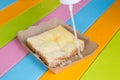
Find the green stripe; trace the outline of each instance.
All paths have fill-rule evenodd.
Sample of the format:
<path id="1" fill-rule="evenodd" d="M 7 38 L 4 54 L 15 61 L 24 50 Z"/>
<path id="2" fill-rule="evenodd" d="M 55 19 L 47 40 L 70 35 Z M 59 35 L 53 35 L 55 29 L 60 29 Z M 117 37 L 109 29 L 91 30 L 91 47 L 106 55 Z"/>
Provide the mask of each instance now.
<path id="1" fill-rule="evenodd" d="M 21 15 L 16 18 L 5 25 L 1 27 L 0 28 L 0 48 L 4 46 L 9 42 L 15 38 L 18 31 L 21 30 L 25 29 L 36 23 L 38 21 L 47 15 L 52 11 L 58 7 L 60 5 L 59 0 L 42 0 L 44 1 L 34 7 L 28 10 L 28 11 Z"/>
<path id="2" fill-rule="evenodd" d="M 110 42 L 104 49 L 99 56 L 91 66 L 88 70 L 83 76 L 80 80 L 120 80 L 120 29 Z"/>

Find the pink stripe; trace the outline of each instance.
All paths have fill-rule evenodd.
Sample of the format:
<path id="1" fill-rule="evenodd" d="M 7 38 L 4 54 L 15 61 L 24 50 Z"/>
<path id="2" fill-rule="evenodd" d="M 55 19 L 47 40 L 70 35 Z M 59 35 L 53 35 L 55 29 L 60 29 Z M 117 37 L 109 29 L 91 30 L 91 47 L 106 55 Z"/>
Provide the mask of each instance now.
<path id="1" fill-rule="evenodd" d="M 57 10 L 53 11 L 53 13 L 48 15 L 48 16 L 39 21 L 36 25 L 40 24 L 42 22 L 50 20 L 52 18 L 57 18 L 61 19 L 66 22 L 66 21 L 70 19 L 70 14 L 69 13 L 68 6 L 64 5 L 60 6 Z M 75 5 L 73 10 L 74 14 L 75 14 L 87 4 L 90 0 L 82 0 L 81 2 Z"/>
<path id="2" fill-rule="evenodd" d="M 21 60 L 28 54 L 28 50 L 27 52 L 21 45 L 18 40 L 19 39 L 15 39 L 8 44 L 8 45 L 1 49 L 0 50 L 0 77 L 2 76 L 15 65 Z M 61 6 L 54 11 L 39 22 L 35 25 L 37 25 L 41 23 L 42 22 L 50 20 L 50 19 L 55 17 L 58 18 L 63 19 L 61 20 L 67 21 L 70 17 L 69 13 L 68 8 L 67 6 L 62 6 L 64 5 Z M 74 14 L 78 12 L 82 7 L 83 9 L 83 5 L 84 6 L 91 0 L 82 0 L 82 1 L 74 6 Z"/>

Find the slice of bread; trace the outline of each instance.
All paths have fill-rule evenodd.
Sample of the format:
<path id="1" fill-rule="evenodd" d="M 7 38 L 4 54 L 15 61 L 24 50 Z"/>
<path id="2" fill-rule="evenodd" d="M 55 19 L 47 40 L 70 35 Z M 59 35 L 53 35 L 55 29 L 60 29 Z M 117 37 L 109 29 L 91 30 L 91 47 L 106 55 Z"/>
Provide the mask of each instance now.
<path id="1" fill-rule="evenodd" d="M 48 67 L 54 67 L 59 66 L 59 65 L 64 63 L 65 62 L 69 61 L 71 57 L 75 56 L 78 52 L 78 50 L 76 45 L 76 41 L 74 35 L 66 29 L 60 25 L 57 27 L 47 31 L 35 36 L 31 37 L 28 38 L 27 41 L 28 46 L 39 56 Z M 79 42 L 80 51 L 82 52 L 84 49 L 84 41 L 79 39 L 78 43 Z"/>

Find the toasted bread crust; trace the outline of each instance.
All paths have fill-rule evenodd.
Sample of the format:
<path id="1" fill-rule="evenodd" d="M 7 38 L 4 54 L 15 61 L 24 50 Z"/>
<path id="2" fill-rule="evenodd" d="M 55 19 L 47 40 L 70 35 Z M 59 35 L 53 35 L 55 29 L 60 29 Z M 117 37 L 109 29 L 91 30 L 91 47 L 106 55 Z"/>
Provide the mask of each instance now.
<path id="1" fill-rule="evenodd" d="M 27 43 L 30 48 L 31 49 L 33 49 L 31 50 L 37 54 L 37 57 L 38 55 L 40 59 L 49 67 L 55 67 L 60 66 L 60 64 L 69 60 L 70 60 L 70 58 L 75 56 L 78 52 L 78 49 L 77 48 L 71 52 L 69 56 L 65 56 L 55 59 L 56 60 L 52 62 L 48 62 L 46 58 L 42 53 L 43 52 L 38 51 L 40 52 L 36 51 L 36 50 L 29 41 L 28 43 L 27 41 Z"/>
<path id="2" fill-rule="evenodd" d="M 57 28 L 56 32 L 58 32 L 59 29 L 59 37 L 57 37 L 60 40 L 58 42 L 59 47 L 56 47 L 56 44 L 53 44 L 53 42 L 49 44 L 47 43 L 47 45 L 40 44 L 39 46 L 38 43 L 39 43 L 39 40 L 37 40 L 37 42 L 36 42 L 36 40 L 34 41 L 33 40 L 36 39 L 36 37 L 35 38 L 33 37 L 27 39 L 27 44 L 29 47 L 33 52 L 36 53 L 38 57 L 49 67 L 57 67 L 57 66 L 60 66 L 60 64 L 62 64 L 62 63 L 66 63 L 67 61 L 72 60 L 69 58 L 74 57 L 75 55 L 78 54 L 78 49 L 77 49 L 77 46 L 75 46 L 76 44 L 75 42 L 72 42 L 72 40 L 74 40 L 74 36 L 72 35 L 72 33 L 68 32 L 69 31 L 62 28 L 61 26 L 60 26 Z M 48 35 L 48 33 L 45 34 L 44 32 L 44 36 L 42 34 L 38 35 L 40 40 L 41 39 L 41 40 L 47 40 L 49 38 L 51 39 L 51 35 Z M 51 56 L 51 55 L 48 54 L 48 52 L 44 53 L 44 51 L 51 50 L 51 49 L 56 49 L 57 48 L 57 50 L 59 49 L 60 50 L 60 52 L 58 51 L 58 54 L 57 54 L 57 51 L 56 52 L 53 50 L 53 52 L 50 53 L 50 54 L 53 53 L 54 55 Z M 84 47 L 84 41 L 80 41 L 80 44 L 82 44 L 80 47 L 82 50 L 79 50 L 82 51 Z M 62 32 L 60 30 L 62 30 L 65 33 L 66 32 L 66 35 L 64 37 Z M 71 43 L 68 43 L 67 46 L 65 46 L 67 42 L 68 41 L 71 40 Z M 51 46 L 49 47 L 49 45 L 54 45 L 55 47 L 52 46 L 52 48 L 51 48 Z M 41 47 L 43 45 L 44 48 L 41 49 Z M 41 39 L 41 35 L 42 35 L 42 39 Z M 57 35 L 58 36 L 58 33 L 56 33 Z M 53 32 L 55 31 L 55 28 Z M 46 37 L 46 34 L 47 34 L 47 37 Z M 61 44 L 63 45 L 61 46 Z M 46 48 L 48 46 L 48 48 Z M 81 48 L 81 46 L 83 47 Z M 51 49 L 49 49 L 50 47 Z M 65 51 L 65 52 L 62 52 Z M 53 36 L 52 37 L 53 38 Z M 66 37 L 67 36 L 67 38 Z M 55 40 L 55 41 L 57 41 Z M 61 40 L 63 40 L 61 41 Z M 73 45 L 73 44 L 75 44 Z M 62 48 L 64 48 L 62 49 Z M 48 49 L 46 50 L 46 49 Z M 43 50 L 45 50 L 43 51 Z M 64 50 L 62 51 L 62 50 Z M 70 52 L 68 53 L 68 52 Z M 53 34 L 53 33 L 52 33 Z M 55 34 L 55 33 L 54 34 Z M 45 37 L 44 36 L 45 36 Z M 56 36 L 55 37 L 56 37 Z M 62 36 L 62 37 L 61 37 Z M 69 36 L 69 37 L 68 37 Z M 38 37 L 37 37 L 38 38 Z M 31 39 L 32 38 L 32 39 Z M 34 39 L 33 38 L 34 38 Z M 46 43 L 46 42 L 45 42 Z M 37 43 L 37 44 L 36 43 Z M 71 47 L 72 46 L 72 47 Z M 35 48 L 36 47 L 36 48 Z M 65 53 L 65 54 L 64 54 Z M 57 56 L 56 56 L 57 55 Z"/>

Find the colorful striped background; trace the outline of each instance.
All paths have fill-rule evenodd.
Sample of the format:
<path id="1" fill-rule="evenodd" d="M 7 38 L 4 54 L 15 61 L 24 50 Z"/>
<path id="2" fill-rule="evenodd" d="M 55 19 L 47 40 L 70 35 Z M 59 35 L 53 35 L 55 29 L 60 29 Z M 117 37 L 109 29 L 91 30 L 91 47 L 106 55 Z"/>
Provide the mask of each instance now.
<path id="1" fill-rule="evenodd" d="M 17 1 L 21 1 L 25 4 L 27 2 L 31 3 L 29 7 L 25 7 L 27 8 L 20 12 L 19 13 L 19 17 L 18 15 L 9 17 L 7 21 L 7 18 L 3 20 L 5 22 L 1 22 L 4 17 L 2 13 L 3 12 L 8 9 L 9 11 L 5 13 L 8 15 L 11 9 L 12 10 L 11 6 L 22 6 L 16 4 L 18 3 L 16 2 L 5 8 L 1 9 L 3 11 L 0 11 L 0 16 L 2 16 L 2 18 L 0 18 L 0 45 L 1 45 L 0 52 L 0 80 L 39 80 L 37 79 L 44 80 L 80 80 L 78 79 L 85 80 L 114 80 L 112 79 L 118 80 L 120 79 L 119 75 L 120 69 L 119 70 L 120 65 L 119 63 L 120 59 L 119 57 L 120 49 L 119 51 L 120 31 L 120 1 L 118 0 L 114 1 L 114 0 L 84 0 L 74 6 L 75 22 L 76 20 L 77 30 L 78 30 L 83 34 L 99 44 L 99 48 L 95 51 L 93 55 L 79 63 L 72 66 L 67 69 L 56 75 L 51 72 L 44 66 L 32 55 L 27 52 L 21 45 L 17 39 L 18 38 L 14 39 L 16 35 L 16 32 L 21 29 L 25 29 L 31 25 L 35 24 L 36 25 L 40 24 L 42 22 L 47 21 L 55 17 L 63 19 L 67 24 L 71 24 L 70 16 L 69 15 L 69 11 L 67 10 L 67 6 L 61 5 L 61 7 L 59 1 L 49 0 L 45 0 L 40 2 L 40 0 L 34 0 L 33 5 L 31 2 L 32 0 L 28 0 L 24 1 L 22 0 Z M 1 42 L 2 41 L 6 39 L 7 40 L 9 36 L 6 35 L 10 34 L 10 38 L 9 41 L 6 41 L 2 43 Z M 48 9 L 44 8 L 49 6 L 47 1 L 49 1 L 51 6 L 52 7 Z M 14 36 L 12 33 L 7 33 L 8 30 L 12 30 L 10 31 L 14 33 Z M 13 27 L 14 31 L 13 31 L 11 27 Z M 89 65 L 91 67 L 88 69 Z M 33 7 L 32 6 L 34 5 L 37 5 Z M 34 23 L 39 22 L 36 24 Z M 32 7 L 31 9 L 29 8 Z M 25 19 L 26 21 L 23 20 Z M 28 21 L 26 20 L 29 19 Z M 24 25 L 26 26 L 21 26 Z"/>

